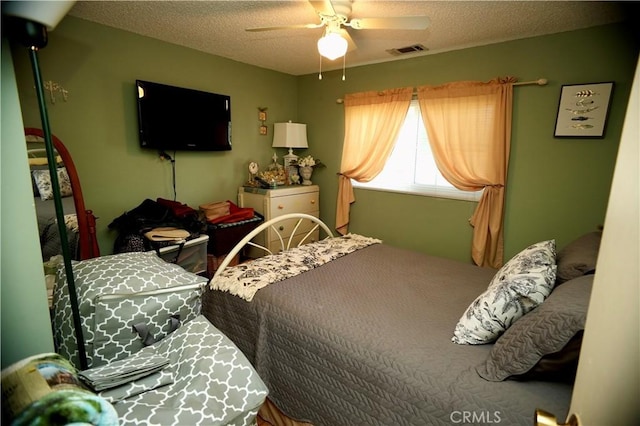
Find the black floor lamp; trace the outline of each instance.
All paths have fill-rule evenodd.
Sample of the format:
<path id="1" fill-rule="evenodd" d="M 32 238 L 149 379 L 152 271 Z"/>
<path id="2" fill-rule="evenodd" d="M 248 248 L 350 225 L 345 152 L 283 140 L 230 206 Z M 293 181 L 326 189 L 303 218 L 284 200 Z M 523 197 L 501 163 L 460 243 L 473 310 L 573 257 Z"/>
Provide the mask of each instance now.
<path id="1" fill-rule="evenodd" d="M 2 1 L 2 31 L 7 37 L 28 47 L 32 68 L 45 142 L 46 151 L 54 199 L 58 229 L 60 237 L 66 277 L 68 285 L 81 370 L 87 369 L 87 360 L 73 272 L 62 203 L 56 167 L 55 155 L 48 118 L 43 85 L 38 58 L 38 51 L 46 46 L 48 41 L 48 31 L 54 29 L 74 4 L 76 1 Z"/>

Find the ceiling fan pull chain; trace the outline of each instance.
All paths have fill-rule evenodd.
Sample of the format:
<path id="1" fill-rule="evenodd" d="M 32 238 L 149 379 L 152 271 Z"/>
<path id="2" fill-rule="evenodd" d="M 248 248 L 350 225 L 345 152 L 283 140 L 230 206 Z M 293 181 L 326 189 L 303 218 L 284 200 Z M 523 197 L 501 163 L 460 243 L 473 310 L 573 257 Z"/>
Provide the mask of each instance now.
<path id="1" fill-rule="evenodd" d="M 320 60 L 319 67 L 319 80 L 322 80 L 322 55 L 319 55 L 319 62 Z"/>
<path id="2" fill-rule="evenodd" d="M 346 53 L 343 57 L 343 70 L 342 81 L 344 81 L 346 80 L 345 75 L 346 59 Z"/>

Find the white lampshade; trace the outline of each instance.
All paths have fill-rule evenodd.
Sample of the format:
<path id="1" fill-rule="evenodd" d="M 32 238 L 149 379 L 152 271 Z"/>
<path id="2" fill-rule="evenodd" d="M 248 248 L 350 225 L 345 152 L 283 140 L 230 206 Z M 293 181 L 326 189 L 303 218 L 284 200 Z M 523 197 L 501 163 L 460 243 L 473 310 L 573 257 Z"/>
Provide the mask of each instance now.
<path id="1" fill-rule="evenodd" d="M 77 1 L 68 1 L 2 1 L 2 14 L 22 18 L 28 21 L 33 21 L 44 25 L 50 31 L 54 29 L 70 10 Z"/>
<path id="2" fill-rule="evenodd" d="M 272 147 L 289 148 L 288 154 L 283 157 L 284 166 L 289 168 L 289 175 L 297 174 L 296 167 L 288 167 L 297 160 L 298 156 L 293 153 L 293 148 L 308 148 L 306 129 L 306 124 L 287 122 L 285 123 L 274 123 L 274 134 Z"/>
<path id="3" fill-rule="evenodd" d="M 274 133 L 272 147 L 289 148 L 308 148 L 306 128 L 306 124 L 288 122 L 284 123 L 274 123 Z"/>
<path id="4" fill-rule="evenodd" d="M 348 46 L 348 42 L 340 35 L 332 32 L 327 34 L 318 40 L 317 44 L 319 53 L 323 56 L 331 60 L 334 60 L 345 55 L 347 51 Z"/>

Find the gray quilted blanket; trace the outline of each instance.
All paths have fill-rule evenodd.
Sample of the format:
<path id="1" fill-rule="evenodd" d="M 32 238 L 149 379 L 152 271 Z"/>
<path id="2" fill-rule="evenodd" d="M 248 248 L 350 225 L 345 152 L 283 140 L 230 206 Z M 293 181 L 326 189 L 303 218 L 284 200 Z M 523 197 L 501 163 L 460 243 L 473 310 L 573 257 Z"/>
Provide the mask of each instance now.
<path id="1" fill-rule="evenodd" d="M 136 353 L 133 357 L 141 357 L 158 355 L 169 359 L 173 377 L 169 384 L 162 385 L 159 381 L 158 386 L 139 393 L 135 392 L 136 382 L 122 387 L 133 396 L 117 401 L 114 406 L 119 416 L 120 425 L 162 425 L 185 426 L 190 425 L 223 426 L 254 426 L 257 413 L 267 395 L 267 390 L 263 383 L 246 359 L 237 349 L 230 340 L 216 329 L 202 316 L 198 316 L 161 341 Z"/>
<path id="2" fill-rule="evenodd" d="M 464 418 L 475 419 L 475 424 L 493 423 L 530 425 L 536 408 L 542 408 L 564 419 L 570 403 L 571 387 L 565 384 L 536 382 L 487 382 L 476 373 L 475 367 L 486 359 L 492 345 L 456 345 L 450 341 L 455 325 L 466 308 L 487 286 L 496 271 L 379 244 L 375 244 L 330 262 L 312 270 L 261 289 L 251 303 L 225 292 L 208 290 L 203 297 L 203 314 L 244 352 L 269 389 L 270 399 L 290 417 L 320 425 L 431 425 L 460 423 Z"/>

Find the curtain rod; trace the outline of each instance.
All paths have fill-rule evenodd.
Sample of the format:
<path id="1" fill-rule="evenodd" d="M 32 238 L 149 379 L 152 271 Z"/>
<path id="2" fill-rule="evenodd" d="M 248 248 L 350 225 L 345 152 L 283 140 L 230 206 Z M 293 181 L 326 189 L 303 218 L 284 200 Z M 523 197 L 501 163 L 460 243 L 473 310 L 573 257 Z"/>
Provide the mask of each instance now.
<path id="1" fill-rule="evenodd" d="M 541 79 L 531 81 L 519 82 L 517 82 L 513 83 L 513 86 L 534 85 L 538 85 L 543 86 L 547 84 L 548 82 L 549 81 L 545 78 L 539 78 Z"/>
<path id="2" fill-rule="evenodd" d="M 545 78 L 540 78 L 540 79 L 522 82 L 517 82 L 513 83 L 513 86 L 536 85 L 543 86 L 547 84 L 548 80 Z M 337 104 L 342 104 L 344 103 L 344 99 L 340 98 L 335 100 Z M 413 96 L 417 96 L 417 91 L 415 88 L 413 91 Z"/>

